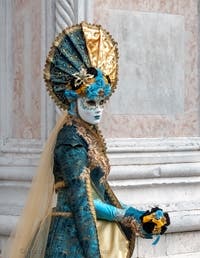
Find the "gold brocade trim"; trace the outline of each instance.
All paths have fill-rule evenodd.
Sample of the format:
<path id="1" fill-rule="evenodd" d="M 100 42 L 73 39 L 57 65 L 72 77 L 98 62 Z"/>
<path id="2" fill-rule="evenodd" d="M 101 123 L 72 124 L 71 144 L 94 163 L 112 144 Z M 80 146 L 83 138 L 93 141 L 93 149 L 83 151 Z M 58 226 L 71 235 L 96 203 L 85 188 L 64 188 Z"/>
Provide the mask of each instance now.
<path id="1" fill-rule="evenodd" d="M 105 189 L 109 196 L 113 204 L 118 208 L 122 208 L 122 207 L 119 201 L 112 190 L 107 181 L 104 183 L 104 185 Z"/>
<path id="2" fill-rule="evenodd" d="M 137 236 L 144 237 L 144 234 L 143 236 L 141 225 L 135 220 L 131 217 L 126 217 L 128 218 L 124 218 L 122 222 L 123 225 L 130 228 L 132 232 L 132 236 L 130 240 L 129 249 L 128 257 L 126 258 L 130 258 L 132 255 L 134 250 L 135 242 L 135 237 Z"/>
<path id="3" fill-rule="evenodd" d="M 90 169 L 86 167 L 86 169 L 85 167 L 83 171 L 80 175 L 79 178 L 83 180 L 90 178 Z"/>
<path id="4" fill-rule="evenodd" d="M 54 189 L 56 193 L 58 190 L 58 189 L 66 187 L 66 183 L 65 185 L 64 179 L 63 181 L 60 181 L 56 183 L 55 182 Z"/>
<path id="5" fill-rule="evenodd" d="M 135 233 L 136 236 L 144 237 L 144 236 L 142 232 L 142 228 L 140 224 L 134 219 L 131 216 L 129 217 L 122 218 L 124 219 L 121 221 L 124 226 L 132 228 Z"/>
<path id="6" fill-rule="evenodd" d="M 73 213 L 71 212 L 52 212 L 52 216 L 56 216 L 69 217 L 73 217 Z"/>
<path id="7" fill-rule="evenodd" d="M 96 213 L 93 200 L 92 191 L 91 181 L 90 177 L 86 177 L 85 179 L 86 187 L 87 195 L 90 211 L 92 215 L 94 221 L 96 233 L 97 241 L 98 241 L 98 245 L 100 248 L 100 242 L 98 237 L 97 224 L 97 220 Z M 100 253 L 100 257 L 102 257 L 101 255 Z"/>
<path id="8" fill-rule="evenodd" d="M 68 125 L 75 124 L 78 134 L 84 138 L 88 145 L 89 168 L 91 170 L 92 170 L 96 167 L 101 167 L 101 168 L 105 175 L 106 179 L 110 171 L 110 166 L 108 158 L 106 154 L 106 144 L 102 135 L 100 131 L 97 126 L 91 125 L 85 122 L 81 119 L 69 116 L 68 115 L 69 118 L 66 123 Z"/>
<path id="9" fill-rule="evenodd" d="M 96 214 L 96 213 L 93 201 L 92 194 L 92 190 L 91 185 L 90 178 L 86 177 L 88 178 L 85 178 L 86 188 L 88 200 L 89 205 L 91 213 L 95 222 L 96 225 L 96 219 L 97 221 Z"/>
<path id="10" fill-rule="evenodd" d="M 131 258 L 135 247 L 135 238 L 136 238 L 134 230 L 131 228 L 130 228 L 132 232 L 131 239 L 129 241 L 129 251 L 127 257 L 127 258 Z"/>

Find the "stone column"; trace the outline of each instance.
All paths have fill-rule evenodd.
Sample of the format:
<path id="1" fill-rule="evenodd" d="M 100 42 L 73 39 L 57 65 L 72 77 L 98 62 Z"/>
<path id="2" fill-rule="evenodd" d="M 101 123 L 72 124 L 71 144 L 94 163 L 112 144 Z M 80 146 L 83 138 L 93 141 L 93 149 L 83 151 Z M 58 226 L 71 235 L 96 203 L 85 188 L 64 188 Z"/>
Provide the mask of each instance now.
<path id="1" fill-rule="evenodd" d="M 24 204 L 29 187 L 36 168 L 43 145 L 47 137 L 55 122 L 55 108 L 51 100 L 47 96 L 43 79 L 42 71 L 47 52 L 54 37 L 55 32 L 54 19 L 54 15 L 55 9 L 53 0 L 43 1 L 38 0 L 32 1 L 6 0 L 8 1 L 0 1 L 0 32 L 1 36 L 0 43 L 0 250 L 3 244 L 16 223 L 18 217 Z"/>

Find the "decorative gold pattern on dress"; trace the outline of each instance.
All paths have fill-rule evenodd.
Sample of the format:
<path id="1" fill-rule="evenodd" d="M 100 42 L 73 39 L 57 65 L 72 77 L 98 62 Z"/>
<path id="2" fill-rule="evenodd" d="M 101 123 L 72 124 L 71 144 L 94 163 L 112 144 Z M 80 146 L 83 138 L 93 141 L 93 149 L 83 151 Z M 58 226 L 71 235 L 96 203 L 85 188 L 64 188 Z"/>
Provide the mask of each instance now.
<path id="1" fill-rule="evenodd" d="M 97 220 L 96 213 L 93 200 L 92 193 L 91 181 L 90 177 L 86 177 L 85 179 L 86 187 L 87 195 L 90 211 L 92 215 L 94 221 L 96 232 L 96 233 L 98 244 L 99 246 L 99 242 L 97 228 Z"/>
<path id="2" fill-rule="evenodd" d="M 143 235 L 141 226 L 136 220 L 131 217 L 125 217 L 121 222 L 124 226 L 132 228 L 136 235 L 137 236 L 144 237 L 144 235 Z"/>
<path id="3" fill-rule="evenodd" d="M 60 181 L 56 183 L 55 182 L 54 189 L 56 193 L 59 189 L 66 187 L 66 183 L 65 185 L 64 179 L 63 181 Z"/>
<path id="4" fill-rule="evenodd" d="M 90 178 L 90 169 L 89 168 L 85 168 L 81 174 L 80 174 L 79 178 L 83 180 L 87 179 L 85 178 Z"/>
<path id="5" fill-rule="evenodd" d="M 141 225 L 135 220 L 131 217 L 126 217 L 128 218 L 124 218 L 122 222 L 123 225 L 130 228 L 132 232 L 132 236 L 130 240 L 129 248 L 129 252 L 127 258 L 130 258 L 131 257 L 134 250 L 135 242 L 135 235 L 142 237 L 144 237 L 144 236 L 142 232 Z"/>
<path id="6" fill-rule="evenodd" d="M 135 247 L 135 239 L 136 239 L 134 230 L 132 230 L 134 229 L 130 227 L 130 228 L 132 232 L 131 237 L 129 241 L 129 250 L 127 256 L 127 258 L 131 258 Z"/>
<path id="7" fill-rule="evenodd" d="M 69 127 L 70 126 L 73 124 L 72 119 L 70 115 L 67 115 L 66 119 L 66 123 Z"/>
<path id="8" fill-rule="evenodd" d="M 73 217 L 73 216 L 72 212 L 52 212 L 52 216 L 56 216 L 69 217 Z"/>
<path id="9" fill-rule="evenodd" d="M 90 177 L 89 178 L 85 178 L 86 188 L 88 201 L 91 213 L 95 222 L 96 225 L 96 219 L 97 221 L 96 214 L 96 213 L 93 201 L 92 194 L 91 182 Z"/>
<path id="10" fill-rule="evenodd" d="M 97 167 L 101 167 L 101 168 L 105 175 L 106 179 L 110 171 L 110 167 L 108 158 L 106 154 L 106 145 L 103 137 L 100 131 L 96 126 L 90 125 L 82 120 L 74 117 L 71 117 L 71 122 L 70 119 L 68 120 L 70 123 L 74 123 L 80 136 L 81 136 L 85 139 L 88 144 L 88 148 L 89 148 L 88 152 L 89 162 L 89 166 L 90 170 L 92 170 Z M 67 125 L 69 125 L 68 123 L 67 121 Z"/>
<path id="11" fill-rule="evenodd" d="M 111 200 L 112 204 L 118 208 L 122 208 L 122 207 L 119 201 L 113 192 L 107 181 L 105 181 L 104 184 L 105 189 L 109 196 Z"/>

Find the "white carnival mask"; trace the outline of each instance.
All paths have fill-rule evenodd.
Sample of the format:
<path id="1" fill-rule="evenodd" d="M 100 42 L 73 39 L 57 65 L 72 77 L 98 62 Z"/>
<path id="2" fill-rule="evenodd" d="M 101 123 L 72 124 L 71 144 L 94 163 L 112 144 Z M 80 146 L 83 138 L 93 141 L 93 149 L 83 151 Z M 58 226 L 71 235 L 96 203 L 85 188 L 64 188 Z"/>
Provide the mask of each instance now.
<path id="1" fill-rule="evenodd" d="M 101 97 L 98 98 L 94 100 L 92 100 L 86 97 L 81 97 L 77 99 L 77 108 L 79 116 L 86 122 L 94 125 L 99 123 L 101 119 L 103 111 L 105 101 L 106 100 Z"/>

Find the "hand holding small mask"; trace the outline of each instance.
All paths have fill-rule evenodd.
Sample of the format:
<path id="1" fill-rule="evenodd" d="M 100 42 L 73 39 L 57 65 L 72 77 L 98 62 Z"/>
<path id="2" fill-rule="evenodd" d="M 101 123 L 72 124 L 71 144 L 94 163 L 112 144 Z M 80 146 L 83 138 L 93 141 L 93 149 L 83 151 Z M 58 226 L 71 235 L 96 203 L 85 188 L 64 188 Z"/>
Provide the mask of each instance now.
<path id="1" fill-rule="evenodd" d="M 131 226 L 135 228 L 136 233 L 141 236 L 145 238 L 152 239 L 154 235 L 157 235 L 157 237 L 153 243 L 153 245 L 157 244 L 160 238 L 160 235 L 164 234 L 166 232 L 167 228 L 170 224 L 170 220 L 169 216 L 167 212 L 163 212 L 163 210 L 158 207 L 152 208 L 150 212 L 149 210 L 145 211 L 140 211 L 132 207 L 130 207 L 126 210 L 125 217 L 125 224 L 129 223 L 130 225 Z M 136 225 L 140 225 L 139 227 Z"/>

